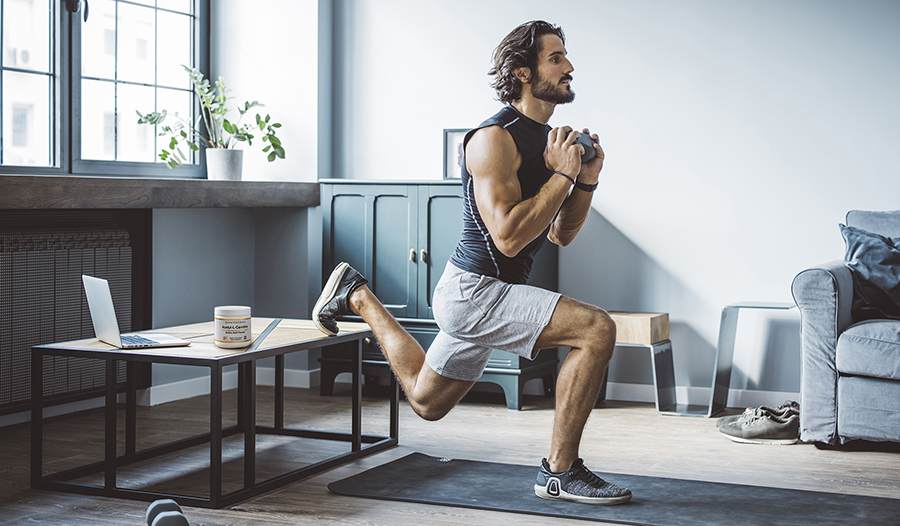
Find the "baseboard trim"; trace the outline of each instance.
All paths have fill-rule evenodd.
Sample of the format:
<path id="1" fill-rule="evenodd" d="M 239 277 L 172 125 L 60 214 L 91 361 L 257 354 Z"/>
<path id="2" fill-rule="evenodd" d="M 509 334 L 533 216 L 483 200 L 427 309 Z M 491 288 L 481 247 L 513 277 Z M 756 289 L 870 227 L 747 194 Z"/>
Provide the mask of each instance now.
<path id="1" fill-rule="evenodd" d="M 138 392 L 137 405 L 153 406 L 165 403 L 194 397 L 209 394 L 210 390 L 210 376 L 205 376 L 196 378 L 158 385 Z M 286 369 L 284 379 L 286 387 L 310 388 L 319 384 L 320 373 L 319 369 L 308 371 L 292 369 Z M 256 372 L 257 378 L 257 385 L 275 386 L 275 367 L 259 367 Z M 223 372 L 223 390 L 236 389 L 238 374 L 236 370 Z"/>
<path id="2" fill-rule="evenodd" d="M 209 390 L 209 376 L 154 386 L 137 391 L 137 405 L 151 406 L 208 394 Z M 758 407 L 762 405 L 776 406 L 787 400 L 800 400 L 799 392 L 768 391 L 731 389 L 729 393 L 727 407 L 732 408 Z M 616 383 L 611 381 L 607 386 L 607 400 L 655 403 L 655 387 L 651 384 Z M 285 387 L 311 388 L 320 384 L 320 369 L 308 371 L 289 369 L 285 371 Z M 104 403 L 104 398 L 100 397 L 94 399 L 48 407 L 43 410 L 45 418 L 101 407 Z M 711 388 L 679 386 L 675 388 L 678 402 L 699 405 L 708 405 Z M 30 421 L 30 411 L 0 416 L 0 428 Z M 274 386 L 275 372 L 273 367 L 257 368 L 257 385 Z M 237 371 L 228 371 L 223 374 L 223 388 L 227 390 L 237 388 Z M 124 403 L 126 396 L 122 392 L 118 397 L 120 403 Z"/>
<path id="3" fill-rule="evenodd" d="M 105 397 L 96 397 L 89 399 L 73 402 L 44 407 L 42 412 L 44 418 L 51 418 L 57 416 L 75 413 L 104 407 L 105 403 Z M 31 410 L 0 416 L 0 428 L 30 422 L 31 420 Z M 117 403 L 125 403 L 125 394 L 121 393 L 117 395 Z"/>
<path id="4" fill-rule="evenodd" d="M 757 407 L 761 405 L 776 406 L 787 400 L 800 401 L 800 392 L 763 391 L 757 390 L 730 389 L 728 394 L 727 407 L 734 408 Z M 655 387 L 650 384 L 615 383 L 611 382 L 607 384 L 607 400 L 655 403 Z M 711 388 L 683 386 L 676 386 L 676 398 L 679 403 L 708 406 L 711 394 Z"/>

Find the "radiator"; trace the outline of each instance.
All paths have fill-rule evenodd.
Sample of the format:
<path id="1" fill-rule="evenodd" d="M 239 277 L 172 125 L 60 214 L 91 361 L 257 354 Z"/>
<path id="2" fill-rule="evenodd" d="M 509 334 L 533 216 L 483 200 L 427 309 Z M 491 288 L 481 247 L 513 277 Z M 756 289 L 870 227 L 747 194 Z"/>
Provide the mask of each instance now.
<path id="1" fill-rule="evenodd" d="M 109 280 L 120 329 L 124 332 L 130 331 L 132 324 L 132 251 L 128 230 L 121 228 L 75 228 L 46 229 L 0 228 L 0 414 L 7 414 L 28 409 L 30 400 L 31 346 L 92 337 L 94 333 L 81 279 L 82 273 Z M 46 357 L 44 363 L 44 396 L 59 401 L 69 401 L 87 397 L 105 386 L 104 361 L 78 358 Z M 117 381 L 125 382 L 125 366 L 120 362 Z"/>

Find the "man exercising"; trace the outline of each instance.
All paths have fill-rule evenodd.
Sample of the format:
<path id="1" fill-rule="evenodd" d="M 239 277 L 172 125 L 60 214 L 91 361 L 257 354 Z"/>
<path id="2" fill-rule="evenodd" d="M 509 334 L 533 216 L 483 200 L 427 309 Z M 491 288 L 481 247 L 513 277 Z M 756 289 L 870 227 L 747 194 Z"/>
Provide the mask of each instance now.
<path id="1" fill-rule="evenodd" d="M 540 349 L 564 346 L 572 348 L 559 370 L 556 389 L 556 411 L 549 454 L 540 467 L 534 491 L 538 497 L 607 505 L 624 503 L 631 498 L 631 491 L 602 480 L 586 468 L 578 453 L 583 430 L 595 402 L 615 344 L 616 326 L 605 310 L 526 284 L 534 258 L 545 238 L 563 247 L 572 242 L 586 220 L 605 156 L 596 135 L 591 136 L 597 156 L 584 164 L 580 161 L 584 146 L 574 143 L 581 133 L 567 126 L 552 128 L 547 124 L 556 106 L 575 100 L 571 86 L 573 67 L 567 58 L 563 29 L 539 20 L 518 26 L 495 48 L 491 72 L 500 101 L 508 105 L 465 136 L 461 176 L 463 188 L 463 230 L 461 239 L 436 287 L 432 305 L 439 332 L 427 353 L 381 304 L 360 274 L 343 262 L 335 268 L 313 310 L 313 320 L 325 334 L 337 335 L 336 317 L 356 313 L 370 326 L 415 412 L 426 420 L 439 420 L 455 406 L 482 375 L 492 351 L 498 348 L 533 360 Z"/>

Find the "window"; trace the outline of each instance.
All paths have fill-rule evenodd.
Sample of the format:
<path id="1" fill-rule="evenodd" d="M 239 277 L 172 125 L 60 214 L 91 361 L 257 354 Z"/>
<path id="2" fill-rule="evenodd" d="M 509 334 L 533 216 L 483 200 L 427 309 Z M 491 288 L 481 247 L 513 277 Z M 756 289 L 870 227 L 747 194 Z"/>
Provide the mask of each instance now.
<path id="1" fill-rule="evenodd" d="M 0 164 L 52 167 L 57 157 L 53 151 L 55 128 L 54 101 L 57 78 L 53 50 L 52 12 L 54 2 L 50 0 L 3 0 L 0 16 L 2 38 L 0 42 L 0 106 L 2 121 L 0 128 Z"/>
<path id="2" fill-rule="evenodd" d="M 181 65 L 208 71 L 208 0 L 91 0 L 86 21 L 84 3 L 73 0 L 0 0 L 0 31 L 2 35 L 0 42 L 0 173 L 57 173 L 202 177 L 200 155 L 194 155 L 194 163 L 171 172 L 158 157 L 163 140 L 152 126 L 139 124 L 137 114 L 163 110 L 188 118 L 198 112 L 188 76 Z M 77 13 L 70 13 L 67 6 L 79 4 Z M 71 41 L 71 46 L 58 44 Z"/>

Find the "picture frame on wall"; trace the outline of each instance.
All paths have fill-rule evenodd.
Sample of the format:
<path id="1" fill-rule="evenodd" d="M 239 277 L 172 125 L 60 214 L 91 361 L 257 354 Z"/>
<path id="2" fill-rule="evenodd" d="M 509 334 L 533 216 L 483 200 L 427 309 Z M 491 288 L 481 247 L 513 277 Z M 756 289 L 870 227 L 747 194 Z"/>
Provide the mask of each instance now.
<path id="1" fill-rule="evenodd" d="M 443 179 L 459 179 L 463 157 L 463 142 L 465 135 L 470 129 L 443 129 L 444 143 L 444 168 Z"/>

